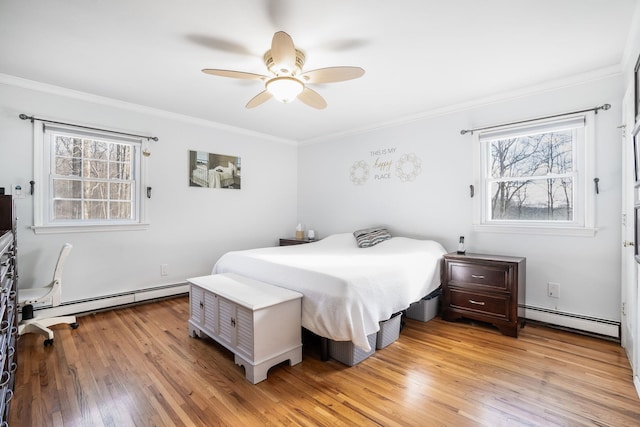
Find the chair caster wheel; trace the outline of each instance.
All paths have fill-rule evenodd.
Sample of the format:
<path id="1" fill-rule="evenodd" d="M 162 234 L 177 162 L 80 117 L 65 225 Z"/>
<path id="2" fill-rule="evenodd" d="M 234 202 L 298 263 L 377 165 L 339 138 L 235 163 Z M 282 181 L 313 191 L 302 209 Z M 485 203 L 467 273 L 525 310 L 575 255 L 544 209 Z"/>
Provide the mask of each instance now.
<path id="1" fill-rule="evenodd" d="M 51 345 L 53 345 L 53 341 L 55 340 L 52 339 L 45 339 L 44 342 L 44 346 L 47 347 Z"/>
<path id="2" fill-rule="evenodd" d="M 79 324 L 75 322 L 73 323 L 72 324 L 71 322 L 70 327 L 75 330 L 76 329 L 79 327 Z"/>

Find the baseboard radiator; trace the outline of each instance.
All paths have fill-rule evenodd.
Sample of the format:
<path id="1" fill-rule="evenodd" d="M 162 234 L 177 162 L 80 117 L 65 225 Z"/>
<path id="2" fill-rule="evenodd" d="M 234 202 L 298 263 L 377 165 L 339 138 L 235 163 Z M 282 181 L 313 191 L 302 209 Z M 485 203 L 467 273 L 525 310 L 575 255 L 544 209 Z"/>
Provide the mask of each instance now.
<path id="1" fill-rule="evenodd" d="M 123 293 L 63 303 L 55 307 L 47 306 L 39 307 L 34 305 L 34 311 L 37 317 L 53 317 L 79 314 L 93 312 L 146 301 L 189 293 L 189 285 L 185 282 L 163 286 L 144 289 Z"/>
<path id="2" fill-rule="evenodd" d="M 87 313 L 157 299 L 189 293 L 189 284 L 184 282 L 164 286 L 144 289 L 123 293 L 63 303 L 56 307 L 34 307 L 38 317 L 53 317 Z M 553 310 L 534 306 L 525 305 L 519 307 L 524 309 L 524 318 L 545 323 L 620 339 L 620 321 L 615 321 Z"/>
<path id="3" fill-rule="evenodd" d="M 615 321 L 553 310 L 534 306 L 525 305 L 520 307 L 525 309 L 524 317 L 528 319 L 577 330 L 620 339 L 620 332 L 621 324 L 619 321 Z"/>

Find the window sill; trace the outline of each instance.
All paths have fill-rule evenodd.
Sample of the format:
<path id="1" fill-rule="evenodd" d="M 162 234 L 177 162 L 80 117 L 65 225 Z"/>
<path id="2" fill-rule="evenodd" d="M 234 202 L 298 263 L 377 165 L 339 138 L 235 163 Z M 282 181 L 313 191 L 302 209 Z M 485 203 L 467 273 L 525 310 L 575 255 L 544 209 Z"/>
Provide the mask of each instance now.
<path id="1" fill-rule="evenodd" d="M 71 233 L 94 232 L 128 231 L 147 230 L 151 224 L 136 223 L 134 224 L 106 224 L 100 225 L 96 224 L 90 225 L 67 225 L 45 226 L 32 226 L 31 228 L 34 232 L 34 234 L 52 234 Z"/>
<path id="2" fill-rule="evenodd" d="M 599 229 L 591 227 L 552 227 L 530 226 L 491 225 L 484 225 L 476 224 L 472 226 L 473 231 L 479 232 L 494 233 L 521 234 L 541 235 L 562 236 L 590 237 L 594 237 L 596 233 Z"/>

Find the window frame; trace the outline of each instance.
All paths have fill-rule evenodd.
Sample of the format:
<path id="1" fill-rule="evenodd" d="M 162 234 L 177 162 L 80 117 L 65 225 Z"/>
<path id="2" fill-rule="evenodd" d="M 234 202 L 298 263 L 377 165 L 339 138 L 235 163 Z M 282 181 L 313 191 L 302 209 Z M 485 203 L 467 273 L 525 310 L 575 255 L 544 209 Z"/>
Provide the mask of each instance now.
<path id="1" fill-rule="evenodd" d="M 473 197 L 473 230 L 483 232 L 581 236 L 593 237 L 597 231 L 595 224 L 595 189 L 589 185 L 595 175 L 595 132 L 594 128 L 595 114 L 590 111 L 574 114 L 570 114 L 550 119 L 533 120 L 515 125 L 496 126 L 473 134 L 474 183 L 477 190 L 477 197 Z M 490 153 L 491 140 L 486 138 L 486 134 L 503 135 L 519 134 L 523 135 L 539 133 L 546 130 L 550 131 L 557 128 L 560 123 L 580 119 L 584 120 L 584 125 L 578 133 L 582 133 L 582 138 L 577 138 L 573 143 L 573 196 L 574 202 L 573 221 L 521 220 L 498 220 L 490 219 L 490 198 L 489 183 L 491 151 Z"/>
<path id="2" fill-rule="evenodd" d="M 84 127 L 77 127 L 72 125 L 52 124 L 42 120 L 34 120 L 34 180 L 36 184 L 34 195 L 34 224 L 31 228 L 37 234 L 43 234 L 96 231 L 115 231 L 148 229 L 148 224 L 146 220 L 146 205 L 142 190 L 145 184 L 146 178 L 145 158 L 142 154 L 147 142 L 144 138 L 128 136 L 99 130 L 88 130 Z M 105 219 L 53 220 L 53 170 L 55 163 L 55 153 L 53 149 L 56 134 L 60 133 L 81 138 L 93 138 L 111 143 L 126 144 L 132 146 L 132 165 L 134 169 L 132 173 L 133 197 L 133 218 L 124 220 Z"/>

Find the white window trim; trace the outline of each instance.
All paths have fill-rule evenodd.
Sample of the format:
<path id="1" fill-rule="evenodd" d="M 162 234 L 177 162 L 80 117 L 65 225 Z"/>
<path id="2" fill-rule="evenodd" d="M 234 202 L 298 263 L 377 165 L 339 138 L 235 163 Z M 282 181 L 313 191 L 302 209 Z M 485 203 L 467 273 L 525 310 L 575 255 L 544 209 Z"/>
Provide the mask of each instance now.
<path id="1" fill-rule="evenodd" d="M 150 225 L 147 219 L 147 208 L 146 199 L 143 190 L 146 186 L 147 178 L 146 157 L 140 154 L 139 165 L 140 169 L 139 184 L 136 189 L 138 207 L 137 220 L 133 222 L 116 222 L 110 223 L 102 222 L 70 223 L 48 224 L 44 219 L 48 217 L 44 210 L 48 209 L 50 192 L 42 188 L 49 185 L 49 180 L 45 173 L 44 161 L 45 155 L 48 151 L 45 146 L 46 142 L 44 129 L 45 121 L 39 120 L 33 120 L 34 180 L 36 184 L 33 205 L 33 224 L 31 228 L 35 234 L 48 234 L 117 231 L 147 230 Z M 147 141 L 141 138 L 140 143 L 140 151 L 145 150 Z M 108 137 L 113 135 L 107 132 L 91 131 L 98 135 L 102 134 Z M 74 126 L 68 126 L 69 129 L 74 130 Z M 55 126 L 63 129 L 64 126 Z"/>
<path id="2" fill-rule="evenodd" d="M 482 146 L 480 141 L 482 132 L 474 132 L 473 137 L 474 186 L 477 191 L 473 201 L 473 218 L 472 229 L 477 232 L 570 236 L 594 237 L 598 229 L 595 225 L 595 193 L 594 188 L 591 184 L 595 176 L 595 131 L 594 127 L 595 117 L 594 111 L 564 116 L 568 119 L 584 116 L 584 143 L 581 147 L 577 147 L 577 156 L 581 156 L 576 166 L 583 169 L 578 171 L 578 177 L 577 188 L 580 193 L 575 194 L 580 203 L 580 212 L 576 214 L 581 216 L 579 225 L 567 225 L 561 222 L 553 223 L 538 221 L 532 221 L 515 224 L 510 224 L 504 221 L 496 221 L 488 222 L 486 218 L 487 189 L 485 184 L 483 171 L 486 166 Z M 558 121 L 556 120 L 535 120 L 521 126 L 511 126 L 512 130 L 526 126 L 538 126 Z M 509 129 L 509 126 L 492 128 L 491 132 Z"/>

